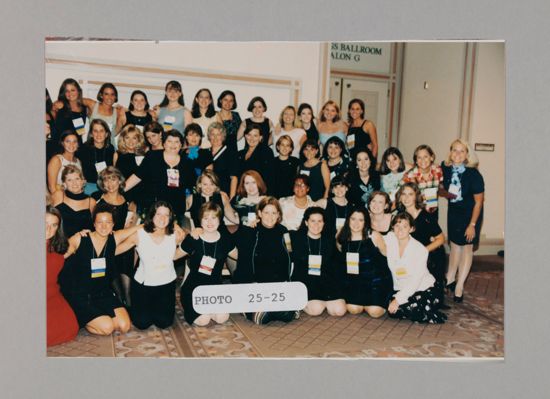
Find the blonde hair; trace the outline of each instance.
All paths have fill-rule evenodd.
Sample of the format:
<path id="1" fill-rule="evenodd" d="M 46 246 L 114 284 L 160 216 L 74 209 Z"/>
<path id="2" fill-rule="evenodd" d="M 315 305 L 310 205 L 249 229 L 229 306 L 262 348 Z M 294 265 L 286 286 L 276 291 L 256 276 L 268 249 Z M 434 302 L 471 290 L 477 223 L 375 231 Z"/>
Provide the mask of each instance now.
<path id="1" fill-rule="evenodd" d="M 340 109 L 336 102 L 332 100 L 330 100 L 325 103 L 321 109 L 319 117 L 320 122 L 326 122 L 327 120 L 324 116 L 324 111 L 327 106 L 331 105 L 335 107 L 337 113 L 333 120 L 333 122 L 338 122 L 341 118 L 341 116 Z"/>
<path id="2" fill-rule="evenodd" d="M 206 178 L 210 179 L 210 180 L 216 187 L 215 193 L 216 192 L 220 192 L 220 188 L 219 179 L 217 175 L 211 170 L 207 169 L 202 172 L 202 173 L 197 179 L 196 186 L 196 190 L 199 195 L 202 191 L 200 184 L 201 185 L 203 179 Z"/>
<path id="3" fill-rule="evenodd" d="M 294 127 L 297 127 L 297 113 L 295 107 L 294 107 L 290 105 L 286 105 L 288 106 L 284 107 L 279 116 L 279 123 L 282 129 L 283 128 L 284 128 L 285 123 L 284 125 L 283 116 L 284 112 L 288 110 L 292 110 L 294 113 L 294 119 L 292 123 L 293 128 Z"/>
<path id="4" fill-rule="evenodd" d="M 134 151 L 136 155 L 143 155 L 146 151 L 146 147 L 144 135 L 136 126 L 132 124 L 127 124 L 121 131 L 118 138 L 118 151 L 120 154 L 124 154 L 128 153 L 128 149 L 124 143 L 124 139 L 131 133 L 135 133 L 137 136 L 138 143 L 137 141 L 136 147 Z"/>
<path id="5" fill-rule="evenodd" d="M 466 150 L 466 159 L 464 163 L 465 166 L 473 168 L 478 168 L 479 161 L 474 151 L 472 151 L 470 146 L 467 141 L 460 139 L 455 139 L 450 145 L 449 149 L 449 153 L 445 162 L 446 167 L 452 165 L 451 155 L 452 149 L 455 144 L 459 144 L 463 146 Z"/>

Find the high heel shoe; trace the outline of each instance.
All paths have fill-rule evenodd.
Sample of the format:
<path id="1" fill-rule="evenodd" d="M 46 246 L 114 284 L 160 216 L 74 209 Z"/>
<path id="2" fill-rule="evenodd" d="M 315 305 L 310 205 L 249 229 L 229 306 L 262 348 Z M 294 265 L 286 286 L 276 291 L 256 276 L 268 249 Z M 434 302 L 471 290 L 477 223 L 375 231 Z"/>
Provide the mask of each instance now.
<path id="1" fill-rule="evenodd" d="M 463 301 L 463 299 L 464 295 L 460 296 L 458 296 L 454 295 L 453 300 L 456 303 L 462 303 Z"/>

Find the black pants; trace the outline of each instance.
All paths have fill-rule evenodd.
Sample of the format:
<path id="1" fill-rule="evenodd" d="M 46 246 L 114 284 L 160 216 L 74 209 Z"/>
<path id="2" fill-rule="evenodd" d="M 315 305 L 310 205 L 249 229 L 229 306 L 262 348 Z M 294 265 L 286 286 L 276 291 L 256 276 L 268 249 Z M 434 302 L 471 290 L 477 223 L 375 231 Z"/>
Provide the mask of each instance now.
<path id="1" fill-rule="evenodd" d="M 132 323 L 139 329 L 146 329 L 152 325 L 162 328 L 169 328 L 173 323 L 175 308 L 175 281 L 161 286 L 147 286 L 139 283 L 132 279 L 131 286 L 131 302 L 132 300 L 131 315 Z"/>

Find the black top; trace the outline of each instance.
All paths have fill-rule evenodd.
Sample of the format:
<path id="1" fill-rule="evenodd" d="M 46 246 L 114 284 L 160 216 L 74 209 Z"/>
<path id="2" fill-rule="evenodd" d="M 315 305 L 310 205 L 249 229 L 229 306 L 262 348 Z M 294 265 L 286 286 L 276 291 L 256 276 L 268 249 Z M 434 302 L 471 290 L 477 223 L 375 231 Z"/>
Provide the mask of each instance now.
<path id="1" fill-rule="evenodd" d="M 96 184 L 98 179 L 98 173 L 95 165 L 101 162 L 105 162 L 107 167 L 113 165 L 114 148 L 110 145 L 105 145 L 103 148 L 99 149 L 92 145 L 83 144 L 85 145 L 80 146 L 76 154 L 77 158 L 82 162 L 82 170 L 85 178 L 88 183 Z"/>
<path id="2" fill-rule="evenodd" d="M 479 194 L 484 192 L 484 182 L 483 178 L 478 170 L 479 169 L 466 167 L 464 172 L 458 175 L 461 185 L 461 193 L 462 199 L 461 201 L 453 202 L 449 199 L 449 209 L 454 208 L 457 210 L 468 212 L 471 214 L 475 205 L 474 194 Z M 447 191 L 451 183 L 452 174 L 453 169 L 452 166 L 446 166 L 443 161 L 441 165 L 443 173 L 443 185 Z"/>
<path id="3" fill-rule="evenodd" d="M 429 213 L 422 209 L 416 218 L 414 222 L 415 226 L 415 230 L 410 235 L 425 246 L 429 245 L 431 242 L 430 238 L 437 236 L 442 233 L 442 231 L 437 221 L 433 216 L 433 214 Z"/>
<path id="4" fill-rule="evenodd" d="M 215 203 L 220 206 L 222 211 L 221 218 L 223 225 L 224 212 L 224 208 L 222 198 L 220 193 L 214 193 L 209 199 L 209 201 L 207 201 L 205 197 L 198 193 L 193 193 L 192 197 L 193 199 L 191 207 L 188 210 L 194 223 L 195 227 L 201 227 L 201 222 L 199 219 L 199 211 L 202 205 L 206 203 L 210 201 Z"/>
<path id="5" fill-rule="evenodd" d="M 231 177 L 233 176 L 238 177 L 238 168 L 237 151 L 226 146 L 222 146 L 216 154 L 212 154 L 213 158 L 213 171 L 218 176 L 221 190 L 222 191 L 228 194 L 230 193 Z"/>
<path id="6" fill-rule="evenodd" d="M 164 200 L 170 203 L 177 215 L 183 215 L 185 211 L 185 204 L 186 192 L 191 193 L 196 180 L 189 160 L 184 157 L 180 156 L 180 162 L 172 169 L 164 160 L 164 151 L 149 151 L 134 174 L 143 181 L 139 184 L 144 184 L 145 191 L 144 195 L 146 207 L 158 200 Z M 169 182 L 168 173 L 174 176 L 174 180 Z"/>
<path id="7" fill-rule="evenodd" d="M 238 260 L 236 269 L 233 278 L 234 283 L 271 282 L 280 282 L 289 281 L 291 270 L 291 263 L 290 256 L 285 244 L 284 235 L 288 233 L 287 229 L 283 226 L 279 224 L 270 229 L 265 228 L 260 222 L 257 227 L 253 229 L 246 226 L 241 226 L 236 234 L 234 234 L 238 250 Z"/>
<path id="8" fill-rule="evenodd" d="M 63 201 L 55 207 L 61 212 L 62 219 L 63 229 L 66 236 L 70 237 L 76 233 L 84 229 L 92 229 L 93 225 L 91 212 L 90 211 L 89 206 L 84 209 L 76 211 Z"/>
<path id="9" fill-rule="evenodd" d="M 122 174 L 126 179 L 136 172 L 138 168 L 137 157 L 140 157 L 142 163 L 144 158 L 144 154 L 140 156 L 132 153 L 128 153 L 122 154 L 119 151 L 116 167 Z M 139 204 L 143 203 L 144 188 L 144 184 L 138 184 L 130 190 L 126 191 L 125 196 L 126 200 L 135 202 Z"/>
<path id="10" fill-rule="evenodd" d="M 305 129 L 307 137 L 307 139 L 313 139 L 317 144 L 319 141 L 319 134 L 315 124 L 314 123 L 312 121 L 309 129 Z"/>
<path id="11" fill-rule="evenodd" d="M 240 126 L 242 122 L 240 115 L 236 111 L 231 111 L 232 119 L 228 120 L 223 120 L 223 124 L 226 130 L 226 140 L 225 144 L 230 148 L 236 151 L 237 147 L 237 133 Z"/>
<path id="12" fill-rule="evenodd" d="M 330 173 L 330 180 L 337 176 L 346 176 L 349 170 L 350 162 L 349 158 L 346 156 L 347 157 L 342 157 L 342 158 L 341 162 L 337 164 L 332 166 L 327 163 Z"/>
<path id="13" fill-rule="evenodd" d="M 318 164 L 312 167 L 307 167 L 302 163 L 299 168 L 298 174 L 308 176 L 309 186 L 310 186 L 309 195 L 314 202 L 324 197 L 325 187 L 323 178 L 322 173 L 322 161 L 319 161 Z"/>
<path id="14" fill-rule="evenodd" d="M 259 144 L 255 149 L 249 159 L 247 161 L 245 158 L 247 152 L 246 148 L 238 152 L 239 178 L 246 170 L 255 170 L 261 175 L 267 187 L 271 187 L 273 161 L 274 157 L 273 152 L 270 148 L 263 144 Z"/>
<path id="15" fill-rule="evenodd" d="M 109 203 L 102 197 L 101 192 L 96 201 L 96 205 L 102 203 L 108 204 L 114 208 L 114 224 L 113 229 L 114 231 L 124 229 L 125 224 L 128 213 L 128 207 L 129 205 L 127 201 L 119 205 L 114 205 Z M 91 196 L 94 196 L 95 192 L 94 194 Z"/>
<path id="16" fill-rule="evenodd" d="M 391 273 L 388 267 L 386 258 L 380 252 L 376 247 L 370 238 L 363 240 L 347 241 L 339 252 L 339 262 L 337 262 L 339 266 L 341 275 L 345 275 L 347 280 L 361 279 L 370 282 L 383 280 L 387 282 L 392 281 Z M 347 274 L 346 252 L 354 253 L 359 253 L 359 274 Z"/>
<path id="17" fill-rule="evenodd" d="M 260 123 L 252 121 L 252 119 L 248 117 L 245 121 L 247 130 L 252 124 L 256 124 L 260 126 L 260 131 L 262 138 L 262 143 L 266 145 L 268 144 L 268 142 L 270 134 L 270 120 L 266 117 L 265 116 L 263 122 Z"/>
<path id="18" fill-rule="evenodd" d="M 256 205 L 249 205 L 240 202 L 244 199 L 237 195 L 230 201 L 233 208 L 238 213 L 241 225 L 248 224 L 248 213 L 256 213 Z"/>
<path id="19" fill-rule="evenodd" d="M 286 160 L 282 160 L 278 157 L 274 158 L 273 167 L 273 178 L 271 186 L 268 187 L 270 195 L 279 198 L 285 197 L 293 195 L 293 181 L 296 176 L 298 168 L 300 162 L 298 158 L 290 156 Z"/>
<path id="20" fill-rule="evenodd" d="M 231 235 L 221 234 L 219 240 L 215 242 L 209 242 L 202 239 L 203 238 L 195 239 L 189 234 L 181 244 L 181 249 L 190 255 L 188 265 L 190 270 L 184 284 L 184 288 L 205 285 L 222 284 L 222 270 L 229 253 L 235 248 L 235 243 Z M 201 262 L 203 256 L 208 256 L 216 259 L 215 265 L 210 275 L 200 272 L 199 270 Z M 186 291 L 191 293 L 191 289 Z"/>
<path id="21" fill-rule="evenodd" d="M 79 135 L 79 133 L 74 125 L 73 120 L 77 120 L 78 118 L 82 118 L 83 123 L 86 124 L 87 115 L 87 111 L 86 107 L 82 104 L 80 112 L 75 112 L 70 109 L 70 107 L 65 106 L 58 111 L 54 123 L 54 129 L 52 132 L 52 140 L 59 141 L 60 136 L 64 131 L 69 130 L 78 133 L 78 139 L 80 146 L 82 143 L 82 136 L 80 135 L 84 133 L 83 129 Z"/>
<path id="22" fill-rule="evenodd" d="M 307 229 L 302 229 L 290 232 L 293 251 L 291 255 L 294 266 L 292 276 L 292 281 L 298 281 L 302 282 L 307 286 L 317 280 L 327 280 L 336 282 L 341 279 L 341 272 L 338 276 L 338 270 L 333 258 L 335 251 L 335 240 L 331 237 L 325 234 L 318 239 L 313 239 L 307 235 Z M 309 274 L 309 255 L 322 255 L 322 261 L 320 271 L 320 275 Z"/>
<path id="23" fill-rule="evenodd" d="M 360 127 L 355 127 L 349 126 L 347 135 L 355 134 L 355 143 L 353 149 L 349 153 L 355 153 L 359 148 L 364 149 L 362 148 L 367 148 L 370 143 L 371 145 L 371 140 L 370 135 L 363 130 L 363 125 L 369 121 L 364 120 Z"/>
<path id="24" fill-rule="evenodd" d="M 152 116 L 148 113 L 144 116 L 136 116 L 131 113 L 131 111 L 128 111 L 125 113 L 126 117 L 126 124 L 132 124 L 136 126 L 140 126 L 143 127 L 148 123 L 152 122 Z"/>
<path id="25" fill-rule="evenodd" d="M 341 206 L 335 203 L 331 197 L 327 201 L 325 209 L 325 222 L 324 231 L 327 235 L 331 237 L 335 237 L 337 230 L 337 218 L 346 219 L 348 215 L 352 214 L 353 206 L 348 202 L 346 206 Z"/>
<path id="26" fill-rule="evenodd" d="M 76 252 L 65 260 L 64 266 L 59 275 L 58 280 L 62 293 L 66 296 L 78 296 L 93 295 L 110 290 L 110 284 L 113 274 L 114 261 L 115 257 L 116 243 L 113 235 L 109 235 L 104 247 L 100 251 L 100 253 L 96 253 L 91 240 L 90 236 L 81 237 L 80 244 Z M 95 269 L 93 275 L 91 261 L 93 258 L 105 258 L 105 270 Z"/>
<path id="27" fill-rule="evenodd" d="M 359 207 L 366 207 L 367 201 L 370 195 L 373 191 L 380 190 L 380 177 L 377 171 L 372 171 L 367 185 L 364 184 L 360 177 L 356 169 L 350 171 L 348 180 L 350 184 L 350 187 L 347 193 L 347 198 L 354 206 Z"/>

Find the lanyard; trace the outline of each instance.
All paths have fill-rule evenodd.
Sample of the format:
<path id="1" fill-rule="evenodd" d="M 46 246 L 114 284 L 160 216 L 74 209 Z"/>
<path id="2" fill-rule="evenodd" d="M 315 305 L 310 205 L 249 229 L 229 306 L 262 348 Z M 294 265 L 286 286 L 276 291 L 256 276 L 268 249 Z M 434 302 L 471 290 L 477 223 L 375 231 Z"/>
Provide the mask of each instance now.
<path id="1" fill-rule="evenodd" d="M 201 238 L 201 241 L 203 249 L 203 255 L 206 256 L 207 256 L 205 248 L 205 243 L 204 239 Z M 214 248 L 214 253 L 213 257 L 215 260 L 216 256 L 217 248 L 217 245 L 219 241 L 218 239 L 215 243 Z"/>
<path id="2" fill-rule="evenodd" d="M 311 255 L 312 253 L 311 249 L 309 235 L 308 237 L 306 233 L 306 235 L 308 246 L 308 255 Z M 319 238 L 319 251 L 318 255 L 321 255 L 321 251 L 322 249 L 321 244 L 322 246 L 321 238 Z"/>

